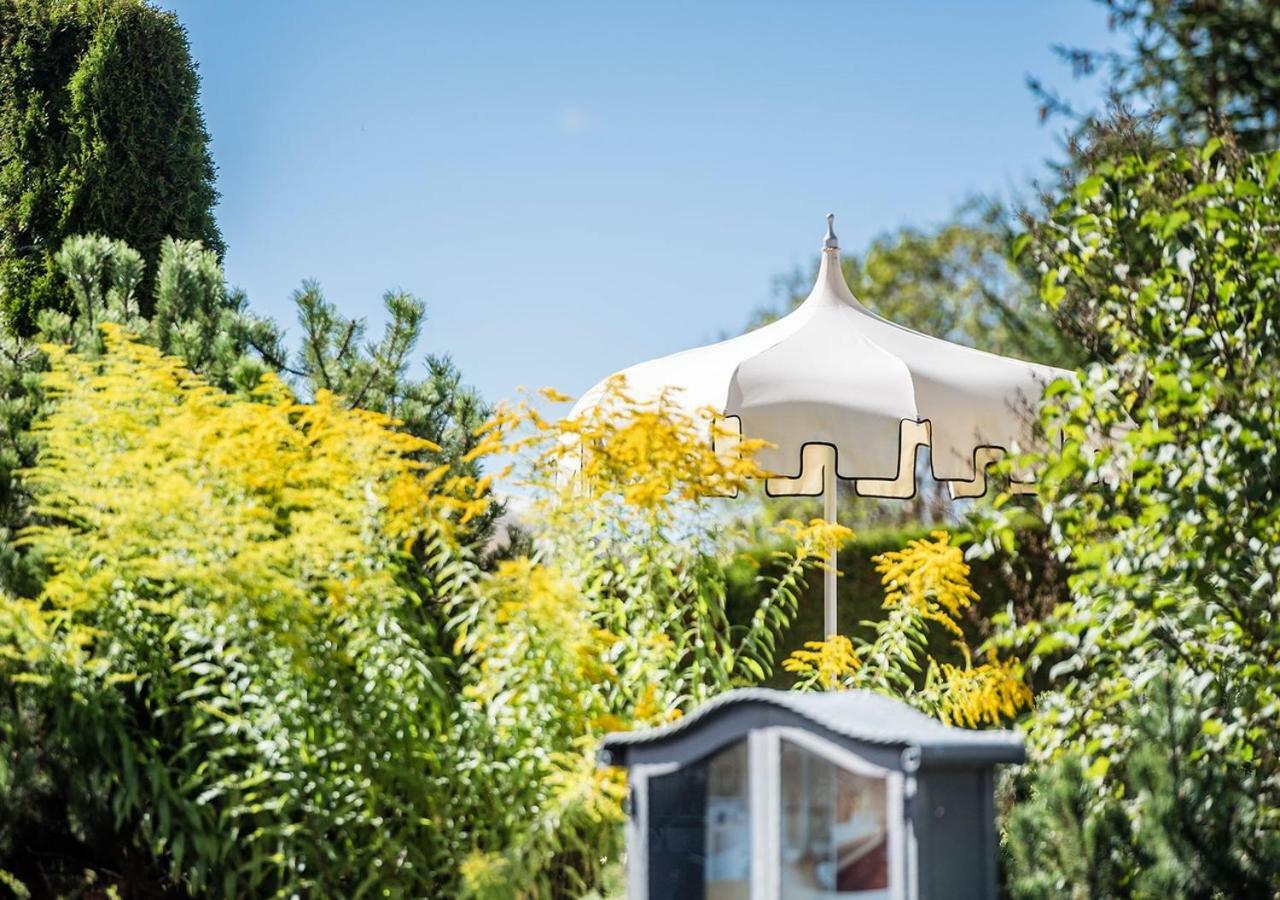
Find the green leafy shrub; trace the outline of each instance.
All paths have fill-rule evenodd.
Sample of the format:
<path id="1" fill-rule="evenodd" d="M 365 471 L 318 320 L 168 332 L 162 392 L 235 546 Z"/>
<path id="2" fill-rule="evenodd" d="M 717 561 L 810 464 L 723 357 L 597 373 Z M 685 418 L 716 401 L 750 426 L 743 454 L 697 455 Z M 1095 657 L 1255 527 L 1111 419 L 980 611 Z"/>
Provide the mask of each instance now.
<path id="1" fill-rule="evenodd" d="M 347 408 L 358 406 L 393 416 L 397 429 L 427 440 L 431 446 L 414 454 L 420 462 L 443 463 L 478 478 L 478 464 L 462 460 L 478 441 L 475 431 L 490 411 L 475 391 L 462 384 L 459 372 L 446 357 L 428 356 L 426 378 L 412 378 L 407 369 L 422 332 L 424 304 L 410 295 L 392 292 L 385 296 L 389 317 L 386 332 L 379 341 L 366 341 L 362 321 L 341 317 L 311 283 L 295 295 L 304 345 L 292 360 L 284 348 L 277 324 L 253 314 L 243 293 L 229 288 L 215 255 L 195 242 L 166 240 L 161 246 L 147 315 L 141 297 L 148 269 L 140 254 L 123 242 L 96 236 L 68 237 L 54 259 L 74 301 L 71 311 L 44 310 L 39 316 L 40 331 L 35 339 L 0 333 L 0 534 L 7 538 L 0 546 L 0 586 L 27 597 L 37 593 L 42 575 L 12 538 L 30 521 L 29 497 L 18 472 L 34 463 L 35 444 L 28 429 L 44 403 L 39 373 L 47 367 L 40 343 L 52 343 L 94 355 L 103 349 L 98 324 L 120 324 L 143 342 L 172 355 L 215 386 L 233 392 L 250 392 L 268 372 L 279 375 L 304 399 L 323 391 L 342 397 Z M 487 538 L 501 506 L 495 504 L 467 526 L 472 541 Z"/>
<path id="2" fill-rule="evenodd" d="M 50 345 L 49 411 L 38 423 L 40 446 L 35 466 L 26 476 L 40 520 L 21 537 L 51 573 L 37 599 L 4 598 L 0 615 L 0 642 L 10 705 L 2 718 L 25 769 L 44 770 L 37 798 L 9 780 L 1 786 L 7 868 L 29 882 L 78 874 L 40 851 L 61 843 L 85 848 L 68 863 L 100 863 L 105 878 L 118 857 L 150 860 L 158 887 L 219 896 L 308 893 L 360 895 L 376 887 L 430 894 L 445 865 L 437 824 L 446 690 L 440 618 L 430 611 L 456 582 L 454 528 L 486 505 L 471 483 L 411 460 L 423 444 L 375 413 L 348 410 L 327 393 L 300 405 L 277 379 L 266 377 L 248 398 L 228 395 L 109 324 L 101 356 L 80 356 Z"/>
<path id="3" fill-rule="evenodd" d="M 1280 389 L 1280 154 L 1247 155 L 1216 139 L 1199 152 L 1162 152 L 1101 165 L 1027 234 L 1024 250 L 1043 272 L 1042 296 L 1101 360 L 1082 372 L 1080 385 L 1056 385 L 1045 411 L 1046 426 L 1064 437 L 1062 449 L 1042 460 L 1041 494 L 1052 547 L 1069 571 L 1069 598 L 1042 620 L 1006 629 L 1002 642 L 1022 647 L 1053 687 L 1040 693 L 1029 731 L 1036 774 L 1026 791 L 1037 803 L 1010 833 L 1011 885 L 1016 896 L 1047 896 L 1050 889 L 1082 896 L 1269 896 L 1280 890 L 1280 698 L 1280 592 L 1280 420 L 1275 399 Z M 1109 861 L 1084 872 L 1081 863 L 1035 850 L 1058 841 L 1086 846 L 1089 858 Z M 999 506 L 984 529 L 993 543 L 1016 543 Z"/>
<path id="4" fill-rule="evenodd" d="M 846 534 L 839 526 L 787 524 L 792 550 L 748 626 L 735 628 L 724 615 L 725 563 L 740 547 L 707 498 L 755 472 L 749 459 L 722 461 L 671 404 L 634 408 L 626 404 L 551 425 L 534 410 L 499 416 L 457 468 L 425 457 L 433 449 L 380 414 L 357 409 L 324 390 L 303 403 L 270 371 L 245 390 L 225 392 L 107 319 L 123 314 L 126 277 L 95 315 L 101 337 L 76 347 L 47 344 L 33 466 L 20 473 L 32 514 L 20 540 L 43 578 L 37 595 L 0 598 L 0 867 L 9 881 L 72 895 L 104 890 L 179 896 L 580 896 L 608 885 L 620 851 L 623 783 L 595 766 L 595 744 L 606 731 L 667 722 L 720 689 L 768 676 L 777 635 L 791 616 L 801 576 Z M 509 453 L 528 459 L 516 484 L 531 498 L 532 550 L 482 572 L 458 541 L 490 505 L 489 478 L 473 479 L 464 469 L 483 455 Z M 560 476 L 569 456 L 581 467 L 569 487 Z M 116 247 L 125 274 L 133 258 Z"/>

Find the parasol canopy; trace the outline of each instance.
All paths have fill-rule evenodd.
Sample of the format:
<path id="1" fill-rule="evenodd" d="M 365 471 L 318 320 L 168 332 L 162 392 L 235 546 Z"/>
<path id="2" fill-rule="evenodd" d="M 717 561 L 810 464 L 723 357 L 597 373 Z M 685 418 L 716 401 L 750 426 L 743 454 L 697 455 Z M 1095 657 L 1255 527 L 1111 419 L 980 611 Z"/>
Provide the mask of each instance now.
<path id="1" fill-rule="evenodd" d="M 913 331 L 879 316 L 856 300 L 844 279 L 830 214 L 817 280 L 806 300 L 786 316 L 738 337 L 634 365 L 622 371 L 630 394 L 642 401 L 656 397 L 664 388 L 676 388 L 675 400 L 691 413 L 708 408 L 724 415 L 741 436 L 769 442 L 754 458 L 770 476 L 765 483 L 769 495 L 825 495 L 827 520 L 835 519 L 836 478 L 847 480 L 860 496 L 908 499 L 916 493 L 916 459 L 919 448 L 928 447 L 932 478 L 947 484 L 952 497 L 977 497 L 987 490 L 987 467 L 1006 453 L 1035 446 L 1034 415 L 1047 383 L 1071 374 L 1064 370 L 983 352 Z M 834 634 L 834 560 L 827 571 L 827 635 Z M 578 414 L 599 401 L 607 380 L 590 389 L 574 406 Z M 1031 491 L 1031 473 L 1019 472 L 1012 477 L 1012 490 Z"/>

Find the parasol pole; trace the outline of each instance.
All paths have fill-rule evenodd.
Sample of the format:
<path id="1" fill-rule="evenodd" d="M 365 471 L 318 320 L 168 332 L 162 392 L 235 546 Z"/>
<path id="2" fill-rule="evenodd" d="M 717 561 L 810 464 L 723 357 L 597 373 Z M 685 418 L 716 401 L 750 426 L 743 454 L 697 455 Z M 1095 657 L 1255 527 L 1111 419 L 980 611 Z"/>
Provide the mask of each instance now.
<path id="1" fill-rule="evenodd" d="M 837 634 L 836 601 L 837 550 L 833 544 L 828 550 L 827 564 L 824 573 L 824 640 Z M 823 467 L 823 487 L 824 519 L 833 525 L 837 520 L 837 498 L 836 449 L 832 447 L 827 461 Z M 827 221 L 827 231 L 824 239 L 823 248 L 824 253 L 830 252 L 838 274 L 840 265 L 838 258 L 839 243 L 833 228 L 834 215 L 829 213 L 826 217 Z"/>
<path id="2" fill-rule="evenodd" d="M 837 548 L 833 542 L 829 547 L 826 567 L 824 571 L 824 640 L 837 634 L 836 602 Z M 833 525 L 837 520 L 837 483 L 834 460 L 823 465 L 823 489 L 824 519 Z"/>

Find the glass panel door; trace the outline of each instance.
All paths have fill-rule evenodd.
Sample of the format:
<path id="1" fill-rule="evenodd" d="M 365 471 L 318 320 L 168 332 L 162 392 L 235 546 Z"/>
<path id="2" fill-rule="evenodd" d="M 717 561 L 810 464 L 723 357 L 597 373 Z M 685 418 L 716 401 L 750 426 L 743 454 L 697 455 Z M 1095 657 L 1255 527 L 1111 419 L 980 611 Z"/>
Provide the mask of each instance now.
<path id="1" fill-rule="evenodd" d="M 888 784 L 885 778 L 853 772 L 783 737 L 780 743 L 780 767 L 781 833 L 779 837 L 781 897 L 785 900 L 844 898 L 860 900 L 889 900 L 889 843 Z"/>
<path id="2" fill-rule="evenodd" d="M 648 778 L 648 885 L 651 898 L 687 898 L 691 900 L 749 900 L 751 868 L 747 741 L 741 741 L 713 755 L 667 774 Z"/>

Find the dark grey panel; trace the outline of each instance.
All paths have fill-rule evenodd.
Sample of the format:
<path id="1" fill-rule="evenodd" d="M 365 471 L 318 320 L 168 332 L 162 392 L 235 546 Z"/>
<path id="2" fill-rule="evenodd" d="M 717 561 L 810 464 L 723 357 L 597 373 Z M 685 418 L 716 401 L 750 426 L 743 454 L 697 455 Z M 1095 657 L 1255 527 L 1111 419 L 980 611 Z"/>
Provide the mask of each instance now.
<path id="1" fill-rule="evenodd" d="M 996 837 L 992 813 L 991 782 L 987 773 L 980 771 L 943 771 L 922 774 L 912 811 L 919 845 L 919 879 L 921 900 L 977 900 L 996 897 L 995 871 Z"/>

